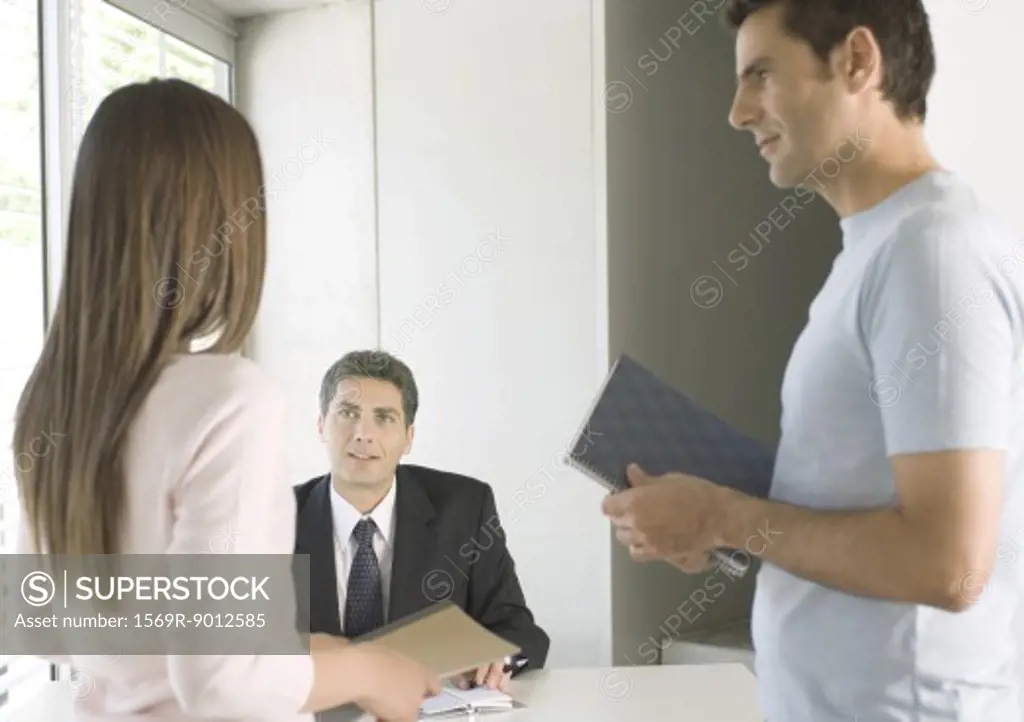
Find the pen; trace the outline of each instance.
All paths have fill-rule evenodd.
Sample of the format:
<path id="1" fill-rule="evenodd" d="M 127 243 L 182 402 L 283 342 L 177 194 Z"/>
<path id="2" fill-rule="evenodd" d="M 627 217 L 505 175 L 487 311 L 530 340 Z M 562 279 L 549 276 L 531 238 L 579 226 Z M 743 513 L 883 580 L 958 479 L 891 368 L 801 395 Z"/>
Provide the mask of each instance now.
<path id="1" fill-rule="evenodd" d="M 503 667 L 503 673 L 508 674 L 520 670 L 528 664 L 528 658 L 524 657 L 517 657 L 513 658 L 506 658 L 506 661 Z M 470 689 L 476 688 L 482 685 L 477 685 L 475 681 L 471 680 L 469 684 Z"/>
<path id="2" fill-rule="evenodd" d="M 521 669 L 528 664 L 528 658 L 524 657 L 517 657 L 512 659 L 504 665 L 503 670 L 504 673 L 509 673 L 517 671 Z"/>
<path id="3" fill-rule="evenodd" d="M 517 657 L 513 658 L 507 658 L 503 667 L 503 673 L 506 674 L 512 673 L 520 670 L 528 664 L 528 658 L 524 657 Z M 471 680 L 469 686 L 471 689 L 480 686 L 476 684 L 476 682 Z"/>

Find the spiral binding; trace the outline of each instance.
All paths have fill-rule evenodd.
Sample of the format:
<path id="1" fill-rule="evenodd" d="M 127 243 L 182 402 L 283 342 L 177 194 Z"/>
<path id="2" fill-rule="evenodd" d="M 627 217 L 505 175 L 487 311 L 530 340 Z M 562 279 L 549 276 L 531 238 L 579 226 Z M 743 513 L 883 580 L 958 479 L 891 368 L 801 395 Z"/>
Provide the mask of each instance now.
<path id="1" fill-rule="evenodd" d="M 622 489 L 620 485 L 600 472 L 588 463 L 577 456 L 573 450 L 567 456 L 570 464 L 613 492 L 621 491 Z M 575 449 L 576 444 L 572 445 Z"/>
<path id="2" fill-rule="evenodd" d="M 725 550 L 719 549 L 712 553 L 720 568 L 726 575 L 735 580 L 743 577 L 749 569 L 749 562 L 740 560 L 735 557 L 744 553 L 736 552 L 730 553 Z M 579 439 L 577 438 L 574 443 L 572 449 L 567 455 L 568 463 L 607 488 L 614 493 L 623 490 L 617 483 L 600 472 L 587 462 L 577 456 L 574 451 Z"/>

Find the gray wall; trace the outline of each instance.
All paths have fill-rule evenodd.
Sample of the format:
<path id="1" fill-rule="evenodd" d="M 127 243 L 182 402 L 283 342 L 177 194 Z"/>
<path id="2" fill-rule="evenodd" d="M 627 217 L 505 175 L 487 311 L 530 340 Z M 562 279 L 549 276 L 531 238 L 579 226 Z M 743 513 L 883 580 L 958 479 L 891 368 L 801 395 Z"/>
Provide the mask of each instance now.
<path id="1" fill-rule="evenodd" d="M 716 18 L 700 13 L 721 3 L 672 0 L 606 0 L 609 269 L 610 353 L 628 352 L 708 408 L 768 444 L 777 444 L 781 377 L 792 346 L 805 321 L 807 309 L 839 249 L 840 233 L 833 213 L 821 197 L 774 189 L 749 134 L 734 131 L 726 121 L 735 86 L 733 37 Z M 613 655 L 616 663 L 643 664 L 657 660 L 655 641 L 669 632 L 688 633 L 749 614 L 753 576 L 735 584 L 716 577 L 689 577 L 664 564 L 634 564 L 618 544 L 612 546 Z"/>

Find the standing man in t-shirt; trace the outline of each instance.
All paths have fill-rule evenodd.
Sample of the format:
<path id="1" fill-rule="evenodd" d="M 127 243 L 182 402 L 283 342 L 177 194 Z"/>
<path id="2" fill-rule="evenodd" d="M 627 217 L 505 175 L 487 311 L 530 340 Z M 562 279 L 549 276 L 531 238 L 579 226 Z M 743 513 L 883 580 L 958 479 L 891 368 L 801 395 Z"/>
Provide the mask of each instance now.
<path id="1" fill-rule="evenodd" d="M 652 477 L 633 467 L 629 473 L 635 489 L 607 498 L 603 507 L 634 560 L 666 559 L 688 573 L 710 569 L 714 548 L 742 548 L 761 557 L 752 620 L 759 691 L 767 722 L 1021 722 L 1012 618 L 1020 606 L 1024 528 L 1024 243 L 989 212 L 964 180 L 940 167 L 925 143 L 926 98 L 936 65 L 928 18 L 920 0 L 730 0 L 725 13 L 737 33 L 738 86 L 729 121 L 753 136 L 776 187 L 807 186 L 824 197 L 839 215 L 844 244 L 795 344 L 782 385 L 781 438 L 769 500 L 755 499 L 683 473 Z"/>

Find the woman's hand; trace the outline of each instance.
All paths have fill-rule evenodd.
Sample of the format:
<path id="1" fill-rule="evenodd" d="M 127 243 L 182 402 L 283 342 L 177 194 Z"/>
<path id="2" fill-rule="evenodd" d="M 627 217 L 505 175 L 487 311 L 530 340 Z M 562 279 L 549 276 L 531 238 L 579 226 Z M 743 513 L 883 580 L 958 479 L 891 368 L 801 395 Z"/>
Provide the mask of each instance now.
<path id="1" fill-rule="evenodd" d="M 310 636 L 309 647 L 310 651 L 322 651 L 342 648 L 348 645 L 350 641 L 346 638 L 327 634 L 317 633 Z"/>
<path id="2" fill-rule="evenodd" d="M 370 642 L 350 645 L 350 651 L 358 653 L 362 658 L 359 665 L 364 681 L 365 692 L 356 700 L 359 706 L 382 722 L 416 722 L 419 718 L 420 708 L 425 699 L 440 693 L 441 689 L 440 679 L 422 664 L 402 654 Z"/>

